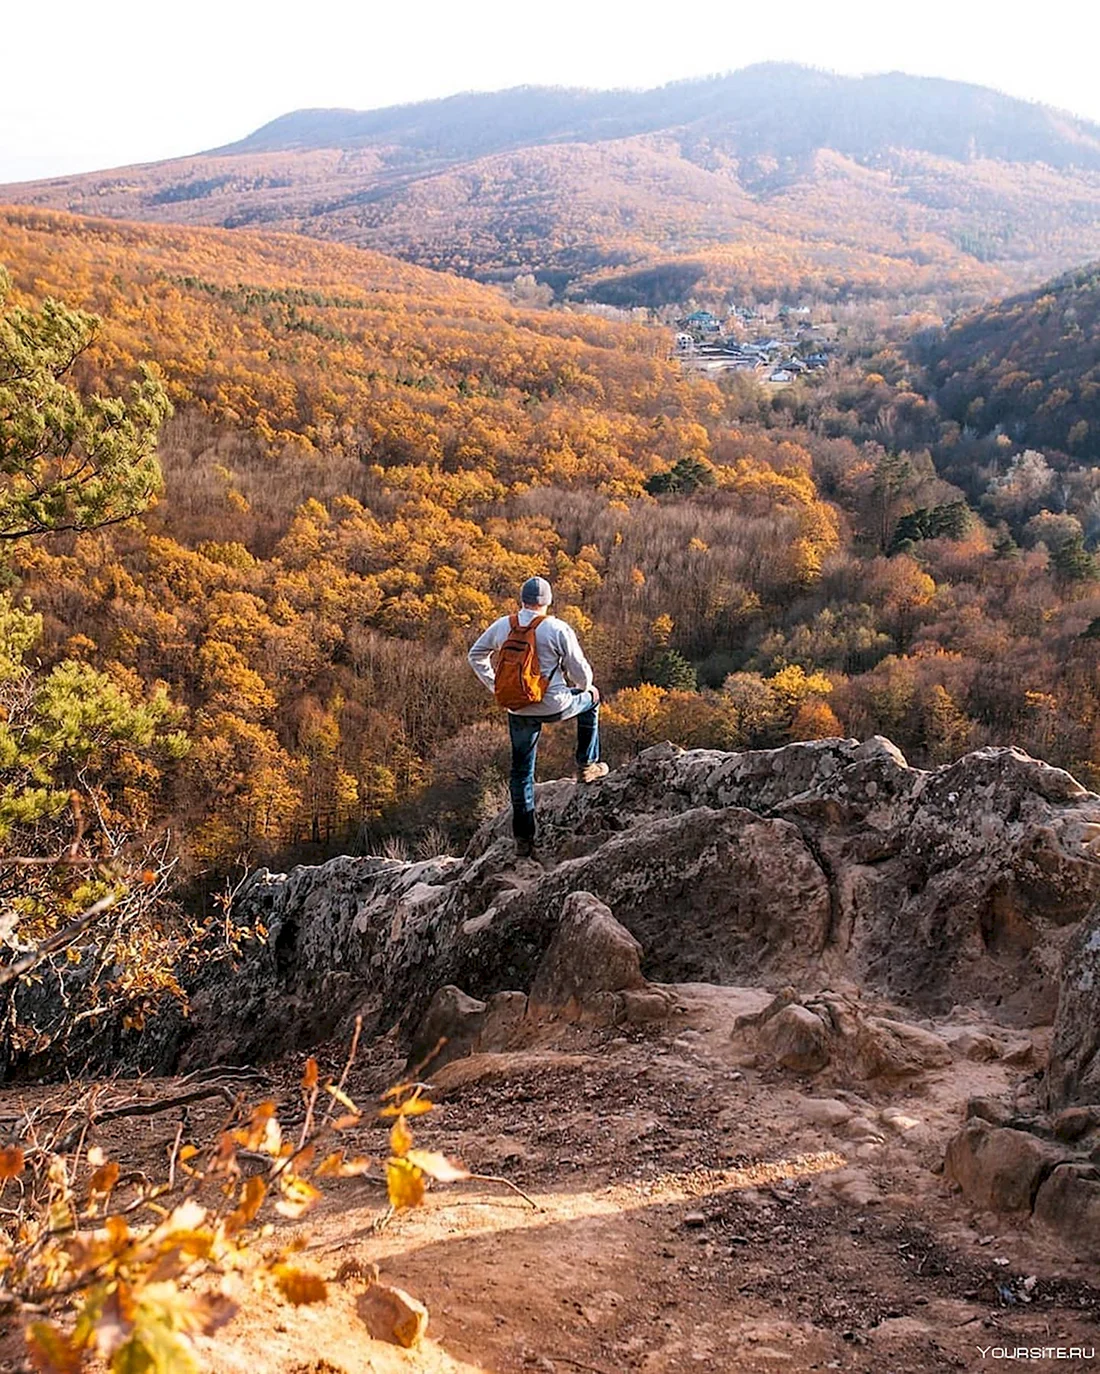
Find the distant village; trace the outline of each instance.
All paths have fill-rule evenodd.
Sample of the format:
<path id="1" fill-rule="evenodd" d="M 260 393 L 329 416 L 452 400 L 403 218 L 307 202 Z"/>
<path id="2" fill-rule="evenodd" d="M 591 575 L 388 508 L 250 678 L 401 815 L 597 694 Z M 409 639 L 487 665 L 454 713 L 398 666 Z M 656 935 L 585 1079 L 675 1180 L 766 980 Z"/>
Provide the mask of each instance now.
<path id="1" fill-rule="evenodd" d="M 745 372 L 775 386 L 788 385 L 801 374 L 827 367 L 838 329 L 832 322 L 812 322 L 810 307 L 781 307 L 773 320 L 768 321 L 762 313 L 747 307 L 732 307 L 724 321 L 708 310 L 698 309 L 677 320 L 673 357 L 683 369 L 704 372 Z"/>

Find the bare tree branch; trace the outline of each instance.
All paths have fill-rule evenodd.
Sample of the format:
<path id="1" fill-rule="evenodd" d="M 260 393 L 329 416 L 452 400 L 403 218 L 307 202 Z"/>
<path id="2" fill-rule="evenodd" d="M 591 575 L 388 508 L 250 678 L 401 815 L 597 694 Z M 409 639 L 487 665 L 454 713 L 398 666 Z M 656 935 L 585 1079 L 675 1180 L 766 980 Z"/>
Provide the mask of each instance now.
<path id="1" fill-rule="evenodd" d="M 13 963 L 0 968 L 0 988 L 31 971 L 46 958 L 67 946 L 94 923 L 119 900 L 117 893 L 111 893 L 97 901 L 72 923 L 50 936 L 33 951 Z"/>

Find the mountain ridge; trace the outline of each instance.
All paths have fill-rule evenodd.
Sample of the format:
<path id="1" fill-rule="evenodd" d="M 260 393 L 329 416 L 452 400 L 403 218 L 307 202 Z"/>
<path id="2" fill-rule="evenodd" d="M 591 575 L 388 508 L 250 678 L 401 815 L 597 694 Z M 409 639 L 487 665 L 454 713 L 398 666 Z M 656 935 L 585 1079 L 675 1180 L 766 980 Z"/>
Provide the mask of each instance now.
<path id="1" fill-rule="evenodd" d="M 957 310 L 1034 285 L 1100 254 L 1100 126 L 970 84 L 899 74 L 851 78 L 783 64 L 764 64 L 726 75 L 637 92 L 521 87 L 367 111 L 294 110 L 232 144 L 190 158 L 0 187 L 0 200 L 121 219 L 281 231 L 368 248 L 485 282 L 532 275 L 560 297 L 657 308 L 693 297 L 713 308 L 732 301 L 884 299 L 903 309 Z"/>
<path id="2" fill-rule="evenodd" d="M 443 98 L 366 110 L 313 108 L 287 112 L 236 141 L 208 151 L 214 155 L 327 146 L 352 148 L 382 133 L 430 127 L 437 114 L 441 125 L 454 112 L 490 112 L 494 106 L 515 115 L 515 105 L 524 107 L 529 122 L 536 123 L 566 100 L 578 114 L 588 108 L 589 118 L 602 121 L 602 127 L 586 130 L 564 123 L 543 128 L 540 142 L 587 141 L 643 134 L 673 124 L 720 115 L 723 97 L 755 99 L 768 94 L 768 84 L 777 80 L 801 83 L 803 90 L 822 99 L 840 95 L 857 98 L 891 90 L 907 97 L 933 92 L 987 104 L 991 113 L 1012 113 L 1061 133 L 1066 120 L 1079 136 L 1064 141 L 1077 152 L 1092 145 L 1086 164 L 1100 168 L 1100 126 L 1066 111 L 1013 97 L 976 84 L 895 72 L 854 77 L 842 76 L 790 63 L 760 63 L 719 76 L 678 81 L 643 90 L 523 85 L 490 92 L 461 92 Z M 521 145 L 525 139 L 513 135 L 495 145 L 500 148 Z M 1056 157 L 1050 165 L 1079 165 L 1067 156 L 1064 162 Z M 302 133 L 280 138 L 279 131 L 302 129 Z M 818 146 L 834 146 L 844 152 L 843 139 Z M 952 133 L 958 132 L 954 115 L 948 122 Z M 326 141 L 316 143 L 319 131 Z M 605 127 L 618 121 L 620 128 Z"/>

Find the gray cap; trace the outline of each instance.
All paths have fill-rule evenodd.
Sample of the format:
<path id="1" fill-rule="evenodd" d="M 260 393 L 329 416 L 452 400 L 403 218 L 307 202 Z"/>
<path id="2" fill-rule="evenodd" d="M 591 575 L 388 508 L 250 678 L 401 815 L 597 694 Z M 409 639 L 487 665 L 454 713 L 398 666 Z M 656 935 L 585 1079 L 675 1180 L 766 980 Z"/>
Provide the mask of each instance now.
<path id="1" fill-rule="evenodd" d="M 541 577 L 531 577 L 523 584 L 520 597 L 522 604 L 529 606 L 538 606 L 549 605 L 552 601 L 552 594 L 549 582 Z"/>

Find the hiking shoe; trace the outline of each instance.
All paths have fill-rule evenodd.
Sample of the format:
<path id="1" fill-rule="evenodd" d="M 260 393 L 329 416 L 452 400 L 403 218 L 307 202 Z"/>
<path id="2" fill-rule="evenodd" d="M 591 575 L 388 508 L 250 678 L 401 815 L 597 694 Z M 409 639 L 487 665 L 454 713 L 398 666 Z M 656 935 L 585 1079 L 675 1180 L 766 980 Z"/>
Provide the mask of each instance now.
<path id="1" fill-rule="evenodd" d="M 533 859 L 535 856 L 535 840 L 527 838 L 516 838 L 515 843 L 515 849 L 516 857 L 520 859 Z"/>
<path id="2" fill-rule="evenodd" d="M 584 765 L 579 771 L 578 780 L 583 783 L 591 783 L 609 774 L 610 770 L 606 763 L 598 761 Z"/>

